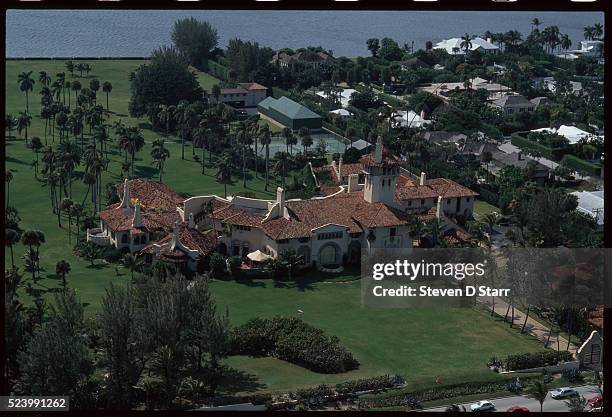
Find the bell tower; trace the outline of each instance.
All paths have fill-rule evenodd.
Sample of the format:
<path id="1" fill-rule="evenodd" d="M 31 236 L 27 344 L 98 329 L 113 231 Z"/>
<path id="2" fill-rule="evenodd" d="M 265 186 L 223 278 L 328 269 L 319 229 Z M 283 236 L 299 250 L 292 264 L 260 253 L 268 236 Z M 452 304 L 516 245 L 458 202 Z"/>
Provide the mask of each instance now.
<path id="1" fill-rule="evenodd" d="M 389 155 L 384 148 L 382 142 L 380 135 L 377 140 L 376 147 L 374 153 L 365 158 L 363 164 L 363 171 L 365 175 L 364 200 L 370 203 L 375 203 L 380 202 L 391 205 L 394 203 L 397 178 L 399 174 L 399 166 L 401 162 L 396 158 Z"/>

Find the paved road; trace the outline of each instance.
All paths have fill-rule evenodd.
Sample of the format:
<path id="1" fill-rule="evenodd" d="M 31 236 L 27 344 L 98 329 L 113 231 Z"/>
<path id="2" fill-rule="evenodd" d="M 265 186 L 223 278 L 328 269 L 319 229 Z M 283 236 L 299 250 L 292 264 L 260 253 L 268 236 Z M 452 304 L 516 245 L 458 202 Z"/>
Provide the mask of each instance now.
<path id="1" fill-rule="evenodd" d="M 501 412 L 505 411 L 514 405 L 526 406 L 531 411 L 536 412 L 540 412 L 540 405 L 538 401 L 522 396 L 515 396 L 491 400 L 496 406 L 496 411 Z M 543 412 L 569 412 L 564 400 L 556 400 L 551 398 L 550 393 L 543 405 Z M 578 392 L 587 399 L 590 399 L 600 394 L 600 393 L 596 385 L 584 385 L 586 386 L 575 387 Z M 445 412 L 446 406 L 440 407 L 425 409 L 422 411 L 437 412 Z M 470 403 L 458 404 L 465 406 L 466 410 L 470 411 L 470 405 L 474 402 Z"/>

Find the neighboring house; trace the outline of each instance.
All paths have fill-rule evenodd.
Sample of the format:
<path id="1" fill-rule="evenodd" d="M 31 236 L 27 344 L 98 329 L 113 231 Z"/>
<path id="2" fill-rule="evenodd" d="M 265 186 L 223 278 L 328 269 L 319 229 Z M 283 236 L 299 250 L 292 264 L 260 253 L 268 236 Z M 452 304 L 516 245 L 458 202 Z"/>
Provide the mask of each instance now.
<path id="1" fill-rule="evenodd" d="M 492 107 L 496 108 L 503 112 L 504 114 L 511 115 L 523 113 L 532 113 L 535 109 L 535 105 L 522 95 L 506 95 L 492 102 Z"/>
<path id="2" fill-rule="evenodd" d="M 236 108 L 255 107 L 267 97 L 268 88 L 257 83 L 239 83 L 237 87 L 233 88 L 223 88 L 217 100 L 212 94 L 209 98 L 213 103 L 224 103 Z"/>
<path id="3" fill-rule="evenodd" d="M 599 230 L 603 230 L 604 224 L 604 191 L 578 191 L 570 193 L 578 198 L 578 206 L 577 210 L 593 218 L 596 222 Z"/>
<path id="4" fill-rule="evenodd" d="M 340 102 L 341 108 L 348 108 L 349 104 L 352 94 L 356 92 L 356 89 L 346 88 L 337 91 L 336 95 Z M 320 97 L 327 98 L 331 95 L 324 91 L 319 91 L 315 93 Z"/>
<path id="5" fill-rule="evenodd" d="M 372 144 L 362 139 L 361 139 L 354 141 L 350 147 L 353 148 L 357 149 L 362 155 L 370 152 L 372 147 Z"/>
<path id="6" fill-rule="evenodd" d="M 461 46 L 463 40 L 460 38 L 452 38 L 450 39 L 441 41 L 432 48 L 435 49 L 444 49 L 448 54 L 457 55 L 465 54 L 465 50 Z M 482 53 L 498 53 L 500 48 L 492 43 L 491 39 L 486 40 L 479 37 L 477 37 L 471 40 L 471 44 L 470 51 L 478 51 Z"/>
<path id="7" fill-rule="evenodd" d="M 343 118 L 345 118 L 353 116 L 353 113 L 343 108 L 342 109 L 338 109 L 330 111 L 329 113 L 335 114 L 340 117 Z"/>
<path id="8" fill-rule="evenodd" d="M 558 129 L 552 128 L 544 128 L 532 130 L 532 132 L 547 132 L 556 134 L 567 138 L 570 144 L 576 144 L 582 139 L 597 138 L 604 139 L 604 135 L 596 135 L 580 129 L 575 126 L 561 125 Z"/>
<path id="9" fill-rule="evenodd" d="M 471 143 L 466 143 L 458 147 L 458 154 L 462 157 L 467 160 L 474 160 L 482 161 L 484 152 L 489 152 L 492 154 L 498 151 L 498 148 L 496 144 L 483 142 L 469 142 Z"/>
<path id="10" fill-rule="evenodd" d="M 583 56 L 595 58 L 599 58 L 603 57 L 604 41 L 598 40 L 580 41 L 580 49 L 570 50 L 561 54 L 557 55 L 557 56 L 568 59 L 576 59 Z"/>
<path id="11" fill-rule="evenodd" d="M 336 64 L 337 60 L 329 54 L 324 52 L 317 52 L 309 50 L 305 50 L 291 55 L 284 52 L 276 53 L 273 57 L 271 62 L 284 68 L 297 64 L 301 64 L 311 66 L 315 68 L 323 64 L 332 65 Z"/>
<path id="12" fill-rule="evenodd" d="M 287 127 L 293 130 L 298 130 L 302 127 L 306 127 L 312 131 L 321 130 L 323 118 L 306 107 L 284 96 L 278 99 L 272 97 L 268 97 L 258 104 L 258 110 L 260 117 L 282 127 Z"/>
<path id="13" fill-rule="evenodd" d="M 424 68 L 430 68 L 430 65 L 425 62 L 419 58 L 417 57 L 413 57 L 411 58 L 400 62 L 400 66 L 401 70 L 405 71 Z"/>
<path id="14" fill-rule="evenodd" d="M 489 81 L 480 77 L 476 77 L 469 80 L 469 88 L 476 90 L 487 90 L 489 100 L 494 100 L 508 94 L 513 93 L 509 86 Z M 418 89 L 421 91 L 425 91 L 437 96 L 446 102 L 453 91 L 463 91 L 468 88 L 468 84 L 464 82 L 449 82 L 445 83 L 433 83 Z"/>
<path id="15" fill-rule="evenodd" d="M 427 131 L 418 134 L 421 138 L 430 143 L 441 145 L 452 143 L 458 146 L 466 141 L 467 135 L 460 132 L 434 131 Z"/>
<path id="16" fill-rule="evenodd" d="M 543 183 L 549 178 L 550 172 L 549 168 L 533 159 L 525 156 L 520 152 L 507 153 L 500 150 L 492 152 L 492 160 L 488 165 L 488 170 L 492 175 L 497 176 L 502 169 L 507 166 L 514 166 L 523 169 L 527 169 L 531 180 L 532 180 L 539 184 Z"/>
<path id="17" fill-rule="evenodd" d="M 546 97 L 537 97 L 530 100 L 530 101 L 534 106 L 534 110 L 538 110 L 539 108 L 544 107 L 550 105 L 550 100 Z"/>
<path id="18" fill-rule="evenodd" d="M 425 119 L 425 113 L 423 110 L 420 115 L 413 111 L 407 111 L 401 110 L 393 113 L 393 121 L 396 126 L 418 128 L 425 126 L 433 122 Z"/>
<path id="19" fill-rule="evenodd" d="M 531 79 L 531 80 L 534 87 L 539 88 L 544 88 L 552 92 L 556 92 L 556 80 L 552 77 L 535 77 Z M 583 88 L 582 83 L 577 81 L 569 81 L 570 87 L 574 94 L 580 94 Z"/>

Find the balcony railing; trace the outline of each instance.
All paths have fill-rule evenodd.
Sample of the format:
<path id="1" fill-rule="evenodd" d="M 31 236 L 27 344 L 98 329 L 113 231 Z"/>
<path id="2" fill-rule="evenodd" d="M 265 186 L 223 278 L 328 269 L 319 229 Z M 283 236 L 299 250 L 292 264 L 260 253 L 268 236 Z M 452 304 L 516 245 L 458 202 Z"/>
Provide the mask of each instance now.
<path id="1" fill-rule="evenodd" d="M 110 244 L 110 237 L 103 232 L 101 228 L 93 228 L 91 229 L 87 229 L 87 241 L 101 246 L 105 246 Z"/>

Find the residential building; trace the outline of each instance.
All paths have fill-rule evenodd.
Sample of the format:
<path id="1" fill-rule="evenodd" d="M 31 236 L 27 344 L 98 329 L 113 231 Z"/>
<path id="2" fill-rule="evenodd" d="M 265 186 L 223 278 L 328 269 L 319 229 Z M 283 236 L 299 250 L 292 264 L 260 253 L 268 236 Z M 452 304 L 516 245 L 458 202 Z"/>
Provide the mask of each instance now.
<path id="1" fill-rule="evenodd" d="M 492 102 L 492 107 L 496 108 L 508 115 L 513 115 L 523 113 L 533 113 L 535 110 L 535 105 L 522 95 L 506 95 Z"/>
<path id="2" fill-rule="evenodd" d="M 441 41 L 432 48 L 437 49 L 444 49 L 448 54 L 455 55 L 460 55 L 465 54 L 465 49 L 461 45 L 463 41 L 461 38 L 452 38 L 450 39 Z M 469 50 L 472 51 L 478 51 L 482 53 L 498 53 L 500 48 L 492 43 L 491 39 L 484 39 L 480 37 L 476 37 L 470 41 L 471 44 Z"/>
<path id="3" fill-rule="evenodd" d="M 425 126 L 432 123 L 432 121 L 425 119 L 425 112 L 423 111 L 419 114 L 411 110 L 409 111 L 401 110 L 394 112 L 392 118 L 395 126 L 418 128 Z"/>
<path id="4" fill-rule="evenodd" d="M 310 66 L 315 68 L 321 65 L 333 65 L 337 63 L 337 60 L 329 54 L 321 51 L 317 52 L 310 50 L 306 50 L 293 54 L 289 54 L 285 52 L 277 52 L 273 57 L 271 62 L 281 67 L 286 68 L 292 65 L 299 64 Z"/>
<path id="5" fill-rule="evenodd" d="M 487 80 L 480 77 L 476 77 L 467 81 L 470 82 L 459 82 L 433 83 L 418 89 L 422 91 L 428 92 L 442 99 L 443 101 L 447 102 L 452 92 L 457 91 L 463 91 L 469 88 L 476 90 L 486 90 L 488 93 L 488 100 L 494 100 L 508 94 L 512 94 L 514 92 L 508 86 Z"/>
<path id="6" fill-rule="evenodd" d="M 509 166 L 514 166 L 526 170 L 531 180 L 535 181 L 536 183 L 543 184 L 549 177 L 550 173 L 550 169 L 546 166 L 531 158 L 525 156 L 520 152 L 507 153 L 500 150 L 492 152 L 492 160 L 489 164 L 485 166 L 492 175 L 497 176 L 504 167 Z"/>
<path id="7" fill-rule="evenodd" d="M 595 220 L 599 230 L 603 230 L 604 224 L 604 191 L 578 191 L 570 193 L 578 198 L 578 206 L 577 210 L 591 217 Z"/>
<path id="8" fill-rule="evenodd" d="M 536 97 L 530 100 L 530 101 L 534 106 L 534 110 L 536 111 L 540 108 L 550 105 L 550 100 L 546 97 Z"/>
<path id="9" fill-rule="evenodd" d="M 604 140 L 604 135 L 599 135 L 593 134 L 578 128 L 576 126 L 562 125 L 558 128 L 544 128 L 532 130 L 532 132 L 547 132 L 556 134 L 567 138 L 570 144 L 574 144 L 578 143 L 582 139 L 599 139 Z"/>
<path id="10" fill-rule="evenodd" d="M 349 105 L 351 98 L 352 94 L 356 92 L 357 90 L 349 88 L 345 88 L 329 93 L 324 91 L 320 91 L 316 92 L 316 96 L 317 95 L 324 98 L 328 98 L 334 95 L 338 99 L 342 108 L 346 109 Z"/>
<path id="11" fill-rule="evenodd" d="M 219 97 L 209 96 L 209 100 L 213 102 L 222 103 L 229 105 L 236 108 L 244 108 L 255 107 L 267 97 L 268 88 L 260 84 L 252 82 L 253 83 L 240 83 L 234 88 L 222 88 Z"/>
<path id="12" fill-rule="evenodd" d="M 284 96 L 278 99 L 272 97 L 268 97 L 259 103 L 258 110 L 260 117 L 273 123 L 281 127 L 287 127 L 293 130 L 298 130 L 302 127 L 306 127 L 312 131 L 321 130 L 323 118 L 306 107 Z"/>

